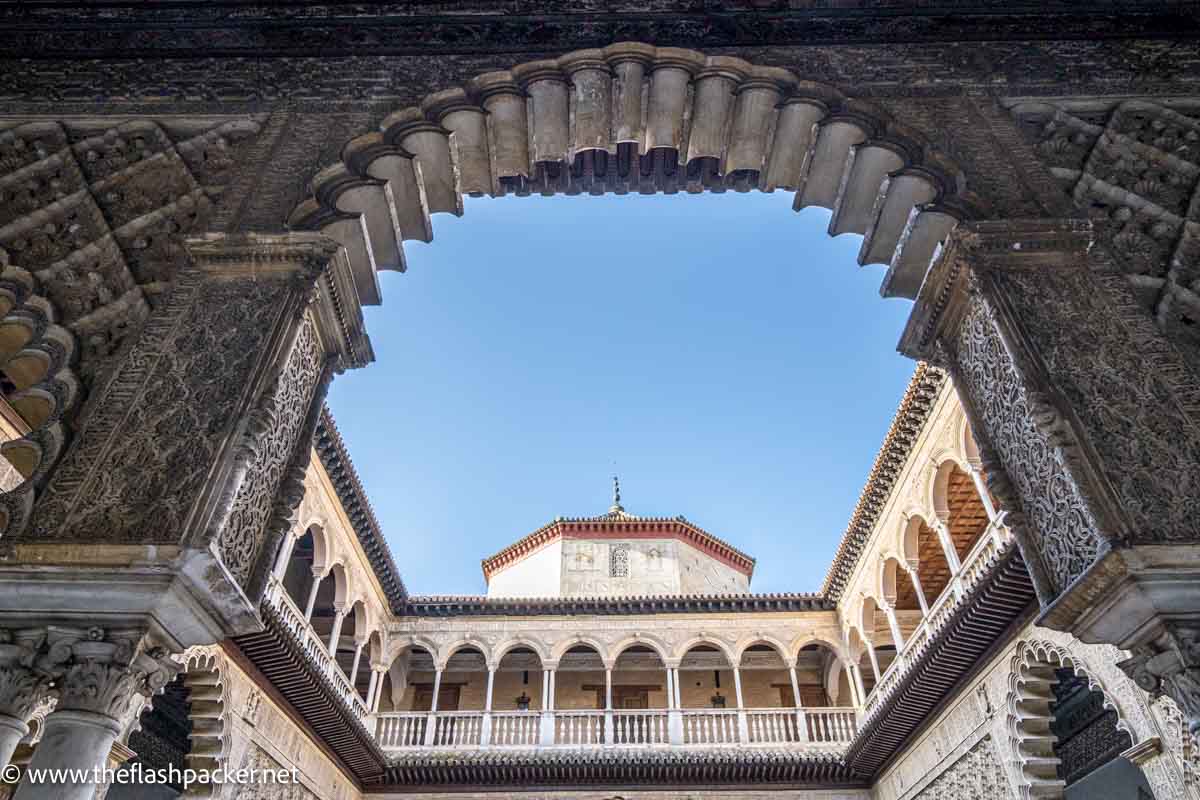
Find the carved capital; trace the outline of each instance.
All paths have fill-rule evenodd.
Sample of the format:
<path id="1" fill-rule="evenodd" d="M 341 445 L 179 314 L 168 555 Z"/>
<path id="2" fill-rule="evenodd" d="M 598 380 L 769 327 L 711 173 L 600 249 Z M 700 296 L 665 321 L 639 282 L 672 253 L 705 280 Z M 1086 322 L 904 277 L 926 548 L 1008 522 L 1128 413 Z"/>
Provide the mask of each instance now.
<path id="1" fill-rule="evenodd" d="M 1152 643 L 1133 648 L 1131 657 L 1117 664 L 1140 688 L 1155 696 L 1168 695 L 1179 707 L 1187 718 L 1189 730 L 1194 734 L 1200 733 L 1200 627 L 1169 623 L 1160 637 Z"/>
<path id="2" fill-rule="evenodd" d="M 968 297 L 985 291 L 980 276 L 992 271 L 1017 269 L 1086 268 L 1088 251 L 1092 238 L 1091 222 L 1081 219 L 1017 219 L 959 223 L 936 251 L 897 349 L 911 357 L 940 365 L 952 363 L 953 335 L 965 312 Z"/>
<path id="3" fill-rule="evenodd" d="M 60 630 L 38 627 L 11 630 L 0 628 L 0 713 L 28 721 L 36 707 L 51 695 L 54 679 L 61 671 L 61 665 L 69 656 L 69 647 L 72 636 Z"/>
<path id="4" fill-rule="evenodd" d="M 181 669 L 181 665 L 170 657 L 168 650 L 139 630 L 126 631 L 91 628 L 70 645 L 70 659 L 57 682 L 61 693 L 58 709 L 94 712 L 119 720 L 127 718 L 135 703 L 162 690 Z"/>

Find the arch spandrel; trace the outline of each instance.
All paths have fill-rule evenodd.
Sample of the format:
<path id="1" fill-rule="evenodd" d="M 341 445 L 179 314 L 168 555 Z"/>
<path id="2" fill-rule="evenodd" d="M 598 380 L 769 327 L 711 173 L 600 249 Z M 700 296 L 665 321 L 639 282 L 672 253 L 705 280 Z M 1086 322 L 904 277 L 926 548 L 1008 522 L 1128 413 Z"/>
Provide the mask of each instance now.
<path id="1" fill-rule="evenodd" d="M 721 652 L 727 663 L 731 668 L 737 665 L 740 652 L 733 646 L 717 637 L 704 634 L 698 634 L 685 639 L 674 647 L 672 658 L 675 662 L 680 662 L 686 655 L 688 651 L 697 646 L 710 646 Z"/>
<path id="2" fill-rule="evenodd" d="M 795 660 L 788 645 L 775 636 L 769 633 L 756 632 L 739 640 L 733 648 L 737 660 L 731 663 L 739 664 L 746 651 L 751 647 L 759 644 L 769 646 L 780 658 L 786 666 L 794 666 Z"/>
<path id="3" fill-rule="evenodd" d="M 614 665 L 623 652 L 635 646 L 645 646 L 656 652 L 664 664 L 675 660 L 671 653 L 671 648 L 664 640 L 652 634 L 640 633 L 622 638 L 609 646 L 609 653 Z"/>
<path id="4" fill-rule="evenodd" d="M 567 652 L 576 647 L 585 647 L 594 650 L 606 665 L 610 665 L 615 661 L 615 657 L 609 657 L 609 648 L 598 638 L 580 634 L 556 642 L 550 647 L 548 659 L 560 662 Z"/>
<path id="5" fill-rule="evenodd" d="M 843 642 L 816 632 L 807 632 L 793 641 L 788 650 L 790 663 L 795 663 L 799 657 L 802 650 L 811 645 L 818 645 L 827 649 L 842 663 L 852 663 L 847 644 Z"/>
<path id="6" fill-rule="evenodd" d="M 504 657 L 509 653 L 518 648 L 526 648 L 533 651 L 544 666 L 549 662 L 557 662 L 557 658 L 552 656 L 549 649 L 545 643 L 534 637 L 526 637 L 512 637 L 500 642 L 489 650 L 482 647 L 482 642 L 478 645 L 483 649 L 490 668 L 498 668 Z"/>

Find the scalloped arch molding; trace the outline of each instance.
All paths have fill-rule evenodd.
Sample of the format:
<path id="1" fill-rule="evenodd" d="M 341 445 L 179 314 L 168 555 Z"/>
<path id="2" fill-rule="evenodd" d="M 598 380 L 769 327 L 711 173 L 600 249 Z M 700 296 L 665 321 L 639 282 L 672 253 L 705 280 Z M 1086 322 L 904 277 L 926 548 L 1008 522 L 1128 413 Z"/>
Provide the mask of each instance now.
<path id="1" fill-rule="evenodd" d="M 296 206 L 288 220 L 291 229 L 320 231 L 344 245 L 350 257 L 360 298 L 367 305 L 381 302 L 377 270 L 405 270 L 404 240 L 432 241 L 431 213 L 463 214 L 462 195 L 650 193 L 794 190 L 796 210 L 817 205 L 833 210 L 829 234 L 857 233 L 865 235 L 857 261 L 889 265 L 880 294 L 914 298 L 936 248 L 959 220 L 979 216 L 982 203 L 968 192 L 960 170 L 915 132 L 897 124 L 884 113 L 829 86 L 802 80 L 785 69 L 753 65 L 741 59 L 640 43 L 621 43 L 480 75 L 464 87 L 432 93 L 418 105 L 391 113 L 376 130 L 346 143 L 340 161 L 320 171 L 311 182 L 312 196 Z"/>

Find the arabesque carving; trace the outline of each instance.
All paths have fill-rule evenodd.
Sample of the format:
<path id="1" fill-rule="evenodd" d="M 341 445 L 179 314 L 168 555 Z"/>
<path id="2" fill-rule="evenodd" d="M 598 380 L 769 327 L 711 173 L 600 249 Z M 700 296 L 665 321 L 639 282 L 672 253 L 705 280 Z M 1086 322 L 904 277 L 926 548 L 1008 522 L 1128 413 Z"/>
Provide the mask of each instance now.
<path id="1" fill-rule="evenodd" d="M 913 800 L 980 800 L 984 798 L 997 800 L 1013 797 L 1012 788 L 1006 775 L 1002 760 L 991 737 L 985 736 L 928 786 L 915 796 Z"/>

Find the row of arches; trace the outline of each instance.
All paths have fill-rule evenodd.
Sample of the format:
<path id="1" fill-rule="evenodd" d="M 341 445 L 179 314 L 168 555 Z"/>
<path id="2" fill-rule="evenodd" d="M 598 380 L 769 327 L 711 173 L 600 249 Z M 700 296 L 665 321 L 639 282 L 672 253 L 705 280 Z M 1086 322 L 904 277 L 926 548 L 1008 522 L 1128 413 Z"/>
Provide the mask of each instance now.
<path id="1" fill-rule="evenodd" d="M 855 598 L 842 612 L 848 650 L 861 670 L 868 695 L 917 628 L 947 594 L 961 590 L 956 581 L 975 549 L 995 525 L 1002 525 L 1001 513 L 987 488 L 978 450 L 964 414 L 958 409 L 950 424 L 953 433 L 950 445 L 930 458 L 929 466 L 914 479 L 913 501 L 892 524 L 884 522 L 884 539 L 876 546 L 878 557 L 874 568 L 863 571 L 851 596 Z"/>
<path id="2" fill-rule="evenodd" d="M 370 666 L 381 661 L 384 650 L 384 627 L 363 592 L 359 592 L 344 561 L 335 559 L 327 533 L 320 524 L 311 524 L 298 533 L 286 538 L 277 557 L 275 575 L 291 603 L 299 610 L 365 704 L 375 681 Z"/>
<path id="3" fill-rule="evenodd" d="M 678 659 L 667 655 L 659 642 L 633 641 L 611 650 L 586 642 L 574 642 L 555 650 L 558 657 L 551 659 L 543 646 L 519 641 L 489 654 L 482 645 L 463 643 L 440 655 L 434 647 L 414 642 L 400 650 L 385 672 L 372 709 L 376 711 L 505 711 L 700 708 L 732 708 L 852 707 L 860 700 L 853 676 L 830 644 L 811 640 L 794 653 L 763 640 L 750 643 L 738 651 L 718 641 L 698 640 L 684 646 Z"/>

